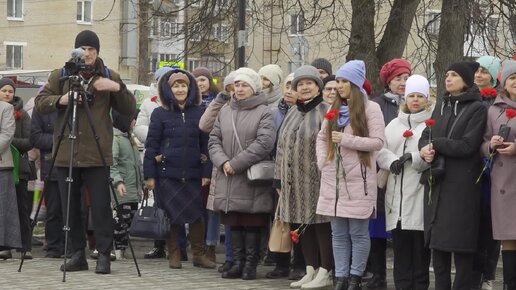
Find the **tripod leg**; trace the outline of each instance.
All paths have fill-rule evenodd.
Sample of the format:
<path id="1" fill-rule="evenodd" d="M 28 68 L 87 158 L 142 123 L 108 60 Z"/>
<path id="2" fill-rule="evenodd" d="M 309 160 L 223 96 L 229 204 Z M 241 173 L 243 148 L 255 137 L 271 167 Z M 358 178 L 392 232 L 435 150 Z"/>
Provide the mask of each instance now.
<path id="1" fill-rule="evenodd" d="M 89 106 L 85 103 L 84 107 L 87 118 L 92 132 L 95 137 L 95 142 L 101 159 L 105 170 L 108 177 L 108 181 L 111 193 L 114 201 L 117 208 L 119 207 L 119 203 L 114 186 L 112 181 L 113 181 L 110 177 L 110 169 L 103 154 L 99 141 L 98 135 L 93 124 L 93 120 Z M 128 235 L 128 243 L 139 278 L 141 277 L 141 273 L 139 268 L 130 237 Z"/>
<path id="2" fill-rule="evenodd" d="M 60 133 L 58 136 L 58 141 L 55 147 L 54 155 L 52 156 L 51 165 L 47 174 L 44 178 L 45 183 L 48 182 L 53 171 L 57 154 L 61 145 L 65 130 L 67 126 L 68 122 L 64 121 L 60 129 Z M 31 224 L 31 236 L 33 235 L 33 231 L 38 219 L 39 214 L 45 195 L 45 190 L 43 190 L 39 200 L 36 212 L 33 220 Z M 17 272 L 21 272 L 25 258 L 26 251 L 24 250 L 22 253 L 20 264 Z M 65 112 L 64 120 L 68 120 L 72 111 L 72 106 L 68 106 Z M 65 252 L 66 254 L 66 246 L 65 244 Z M 66 255 L 65 253 L 65 258 L 66 259 Z M 65 263 L 66 265 L 66 260 L 65 259 Z"/>

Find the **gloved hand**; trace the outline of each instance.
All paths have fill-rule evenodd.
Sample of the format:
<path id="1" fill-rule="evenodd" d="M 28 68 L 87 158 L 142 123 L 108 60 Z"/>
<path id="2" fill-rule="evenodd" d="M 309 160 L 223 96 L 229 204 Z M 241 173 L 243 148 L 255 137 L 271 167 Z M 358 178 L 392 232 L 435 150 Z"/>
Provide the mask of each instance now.
<path id="1" fill-rule="evenodd" d="M 411 160 L 412 156 L 410 153 L 406 153 L 403 155 L 398 159 L 392 162 L 390 166 L 390 170 L 393 174 L 398 175 L 400 174 L 404 165 L 404 163 L 408 161 L 409 160 Z"/>

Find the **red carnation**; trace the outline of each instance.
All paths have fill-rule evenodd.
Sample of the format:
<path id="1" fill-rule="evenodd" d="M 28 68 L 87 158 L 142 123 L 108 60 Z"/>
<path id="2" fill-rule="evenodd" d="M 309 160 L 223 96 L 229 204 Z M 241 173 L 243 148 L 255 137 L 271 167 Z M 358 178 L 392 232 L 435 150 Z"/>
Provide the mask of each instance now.
<path id="1" fill-rule="evenodd" d="M 495 88 L 484 88 L 480 89 L 480 92 L 483 97 L 495 97 L 497 96 L 497 92 Z"/>
<path id="2" fill-rule="evenodd" d="M 407 130 L 403 132 L 403 137 L 407 138 L 412 136 L 414 135 L 412 131 L 411 130 Z"/>
<path id="3" fill-rule="evenodd" d="M 338 114 L 338 110 L 336 109 L 331 109 L 325 114 L 324 118 L 330 120 L 334 119 Z"/>
<path id="4" fill-rule="evenodd" d="M 159 96 L 153 96 L 152 98 L 151 96 L 151 101 L 154 102 L 156 102 L 158 97 Z"/>
<path id="5" fill-rule="evenodd" d="M 505 112 L 506 117 L 510 120 L 511 119 L 515 117 L 516 117 L 516 110 L 512 108 L 507 108 Z"/>
<path id="6" fill-rule="evenodd" d="M 293 243 L 298 243 L 299 241 L 299 234 L 297 230 L 292 230 L 294 231 L 290 231 L 290 236 Z"/>
<path id="7" fill-rule="evenodd" d="M 16 120 L 20 120 L 22 117 L 22 113 L 19 111 L 15 110 L 14 109 L 13 114 Z"/>
<path id="8" fill-rule="evenodd" d="M 428 119 L 424 121 L 426 126 L 434 126 L 435 124 L 435 120 L 433 119 Z"/>

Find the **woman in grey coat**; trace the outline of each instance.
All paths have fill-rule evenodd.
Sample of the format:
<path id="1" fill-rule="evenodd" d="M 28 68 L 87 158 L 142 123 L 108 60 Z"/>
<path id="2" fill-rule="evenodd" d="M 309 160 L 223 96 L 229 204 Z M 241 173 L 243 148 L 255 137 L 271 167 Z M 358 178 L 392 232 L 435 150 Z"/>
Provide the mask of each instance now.
<path id="1" fill-rule="evenodd" d="M 13 160 L 10 145 L 15 133 L 15 122 L 13 114 L 13 106 L 5 102 L 0 100 L 0 198 L 2 201 L 0 204 L 0 251 L 8 250 L 14 248 L 21 248 L 21 243 L 17 201 L 14 181 L 13 178 Z M 0 88 L 0 95 L 6 93 L 7 85 Z"/>
<path id="2" fill-rule="evenodd" d="M 233 255 L 233 265 L 229 270 L 222 272 L 222 278 L 241 278 L 245 280 L 251 280 L 256 278 L 256 267 L 259 259 L 261 234 L 269 221 L 269 215 L 272 210 L 271 184 L 258 184 L 249 182 L 246 172 L 249 167 L 263 160 L 269 160 L 275 141 L 275 127 L 270 109 L 264 96 L 261 92 L 261 81 L 259 75 L 250 68 L 240 68 L 236 73 L 234 82 L 235 94 L 232 101 L 221 109 L 210 134 L 209 147 L 210 157 L 217 170 L 214 204 L 214 211 L 221 211 L 221 222 L 231 226 L 231 247 Z"/>

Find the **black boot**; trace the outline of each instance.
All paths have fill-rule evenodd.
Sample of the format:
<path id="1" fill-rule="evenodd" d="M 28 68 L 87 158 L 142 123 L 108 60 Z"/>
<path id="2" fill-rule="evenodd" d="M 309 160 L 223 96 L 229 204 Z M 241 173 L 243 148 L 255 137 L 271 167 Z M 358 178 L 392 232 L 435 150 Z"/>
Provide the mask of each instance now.
<path id="1" fill-rule="evenodd" d="M 350 275 L 349 283 L 348 286 L 347 290 L 362 290 L 362 287 L 361 282 L 362 278 L 359 276 L 354 275 Z"/>
<path id="2" fill-rule="evenodd" d="M 503 267 L 503 272 L 504 290 L 516 290 L 516 251 L 512 250 L 513 251 L 505 250 L 507 251 L 502 251 Z"/>
<path id="3" fill-rule="evenodd" d="M 166 254 L 164 248 L 156 247 L 144 255 L 144 258 L 147 259 L 165 258 L 166 258 Z"/>
<path id="4" fill-rule="evenodd" d="M 109 253 L 105 254 L 106 253 L 99 253 L 95 270 L 95 273 L 100 274 L 109 274 L 111 273 L 110 266 L 111 262 Z"/>
<path id="5" fill-rule="evenodd" d="M 243 269 L 242 280 L 252 280 L 256 279 L 256 272 L 257 266 L 260 256 L 260 240 L 261 236 L 260 231 L 256 230 L 251 231 L 247 231 L 245 234 L 245 265 Z"/>
<path id="6" fill-rule="evenodd" d="M 70 259 L 67 261 L 66 266 L 66 271 L 68 272 L 79 271 L 88 270 L 88 264 L 86 260 L 85 254 L 85 250 L 81 249 L 73 253 Z M 62 264 L 60 268 L 61 271 L 64 271 L 64 264 Z"/>
<path id="7" fill-rule="evenodd" d="M 386 288 L 387 284 L 386 281 L 386 277 L 383 275 L 378 274 L 374 274 L 371 280 L 366 285 L 368 289 L 382 289 Z"/>
<path id="8" fill-rule="evenodd" d="M 242 273 L 244 266 L 245 257 L 244 240 L 244 232 L 240 230 L 235 230 L 231 229 L 231 248 L 233 256 L 233 264 L 230 269 L 222 273 L 221 278 L 234 279 L 242 277 Z"/>
<path id="9" fill-rule="evenodd" d="M 348 284 L 348 278 L 346 277 L 335 277 L 333 281 L 334 287 L 333 289 L 336 290 L 347 290 L 349 285 Z"/>

